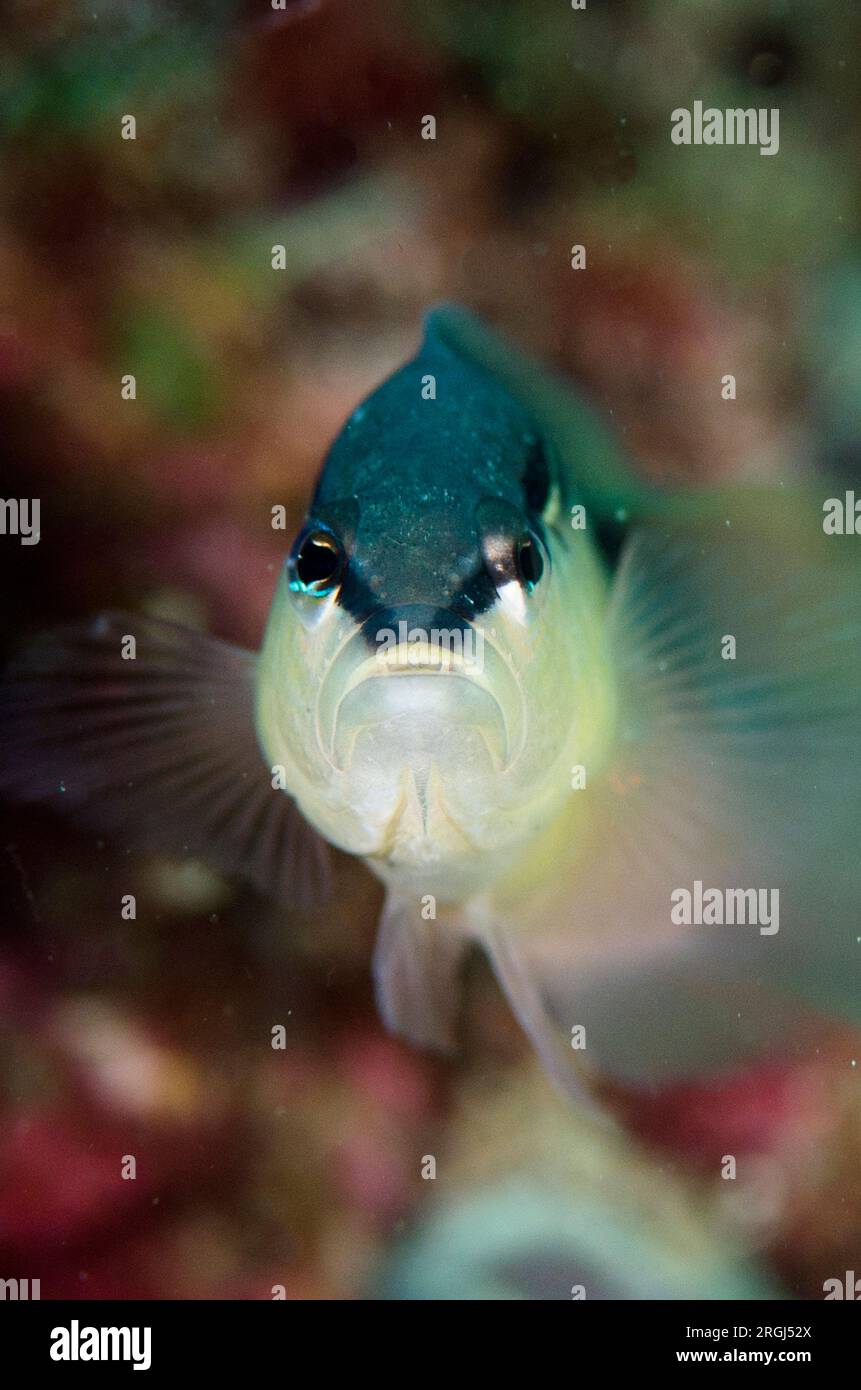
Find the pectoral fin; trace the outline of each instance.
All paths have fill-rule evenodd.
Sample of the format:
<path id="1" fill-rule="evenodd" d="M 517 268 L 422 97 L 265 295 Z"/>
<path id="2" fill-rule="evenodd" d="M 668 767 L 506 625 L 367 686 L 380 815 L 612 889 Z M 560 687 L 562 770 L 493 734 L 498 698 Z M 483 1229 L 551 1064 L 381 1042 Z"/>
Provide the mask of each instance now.
<path id="1" fill-rule="evenodd" d="M 617 574 L 609 618 L 620 711 L 614 755 L 601 770 L 587 769 L 577 843 L 530 903 L 504 922 L 509 976 L 528 981 L 521 1010 L 527 1030 L 569 1046 L 573 1028 L 582 1028 L 586 1066 L 637 1082 L 656 1082 L 730 1069 L 750 1060 L 804 1056 L 828 1028 L 861 1022 L 861 961 L 857 912 L 861 883 L 857 836 L 861 815 L 861 577 L 858 559 L 842 538 L 825 538 L 816 512 L 794 514 L 784 498 L 766 526 L 712 518 L 646 527 L 633 537 Z M 684 892 L 692 903 L 715 890 L 710 905 L 685 916 Z"/>
<path id="2" fill-rule="evenodd" d="M 297 905 L 318 903 L 327 889 L 327 846 L 307 825 L 286 792 L 275 788 L 254 734 L 254 654 L 209 637 L 139 615 L 109 613 L 85 626 L 71 626 L 41 637 L 11 665 L 0 684 L 1 751 L 0 793 L 22 802 L 44 801 L 85 827 L 107 834 L 121 845 L 203 858 L 223 872 L 248 877 L 260 890 Z"/>

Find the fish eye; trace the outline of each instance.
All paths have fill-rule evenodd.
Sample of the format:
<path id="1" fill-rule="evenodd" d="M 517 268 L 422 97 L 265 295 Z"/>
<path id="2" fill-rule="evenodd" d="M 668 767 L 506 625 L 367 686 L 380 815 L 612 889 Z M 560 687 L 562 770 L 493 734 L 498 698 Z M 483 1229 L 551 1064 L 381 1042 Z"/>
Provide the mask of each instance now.
<path id="1" fill-rule="evenodd" d="M 345 559 L 343 548 L 337 538 L 329 531 L 318 528 L 303 533 L 296 542 L 289 563 L 291 574 L 290 587 L 294 590 L 317 597 L 326 597 L 337 587 Z"/>
<path id="2" fill-rule="evenodd" d="M 511 584 L 528 594 L 533 592 L 541 580 L 546 568 L 547 560 L 542 542 L 534 528 L 530 526 L 509 530 L 503 523 L 486 529 L 481 542 L 485 566 L 494 585 L 501 592 Z"/>
<path id="3" fill-rule="evenodd" d="M 540 549 L 531 534 L 527 532 L 517 541 L 515 555 L 518 578 L 527 591 L 531 592 L 540 581 L 544 571 L 544 564 Z"/>

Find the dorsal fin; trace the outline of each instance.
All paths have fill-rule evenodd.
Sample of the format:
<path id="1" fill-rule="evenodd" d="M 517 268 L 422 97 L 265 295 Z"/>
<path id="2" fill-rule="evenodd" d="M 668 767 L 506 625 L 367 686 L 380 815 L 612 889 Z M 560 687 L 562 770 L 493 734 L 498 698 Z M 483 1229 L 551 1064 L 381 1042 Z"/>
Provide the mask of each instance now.
<path id="1" fill-rule="evenodd" d="M 660 509 L 661 490 L 638 478 L 631 466 L 624 447 L 586 399 L 571 384 L 565 383 L 492 331 L 469 311 L 455 304 L 442 304 L 429 311 L 426 321 L 427 337 L 438 339 L 468 359 L 490 371 L 527 410 L 544 438 L 559 457 L 567 483 L 565 504 L 582 503 L 598 520 L 618 521 L 618 515 L 650 513 Z"/>

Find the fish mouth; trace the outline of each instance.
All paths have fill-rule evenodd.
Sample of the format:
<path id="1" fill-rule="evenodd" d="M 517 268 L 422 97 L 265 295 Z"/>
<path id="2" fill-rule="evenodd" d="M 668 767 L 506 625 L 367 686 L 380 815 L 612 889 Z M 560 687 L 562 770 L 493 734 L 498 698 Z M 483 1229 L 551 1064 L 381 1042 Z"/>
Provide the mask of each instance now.
<path id="1" fill-rule="evenodd" d="M 317 735 L 321 749 L 336 771 L 347 772 L 361 738 L 366 758 L 372 755 L 383 765 L 408 765 L 415 777 L 417 789 L 424 789 L 431 764 L 441 770 L 459 763 L 499 773 L 511 766 L 522 748 L 525 735 L 525 714 L 519 685 L 505 658 L 482 632 L 455 615 L 417 605 L 374 615 L 349 637 L 330 664 L 319 687 L 317 703 Z"/>

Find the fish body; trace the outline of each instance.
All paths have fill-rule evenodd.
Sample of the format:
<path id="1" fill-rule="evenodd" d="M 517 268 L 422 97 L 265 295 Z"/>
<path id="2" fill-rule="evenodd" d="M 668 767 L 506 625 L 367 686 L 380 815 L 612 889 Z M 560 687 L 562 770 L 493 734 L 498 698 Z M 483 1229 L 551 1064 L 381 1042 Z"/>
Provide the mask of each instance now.
<path id="1" fill-rule="evenodd" d="M 327 455 L 305 523 L 283 564 L 259 657 L 160 623 L 117 615 L 38 641 L 9 672 L 2 695 L 8 747 L 0 787 L 17 799 L 59 798 L 83 820 L 144 844 L 201 854 L 292 901 L 318 892 L 326 842 L 364 859 L 388 890 L 373 964 L 379 1005 L 387 1025 L 421 1045 L 450 1046 L 456 1030 L 461 962 L 470 942 L 479 942 L 552 1076 L 569 1091 L 592 1069 L 642 1081 L 718 1069 L 765 1050 L 802 1048 L 825 1022 L 859 1015 L 858 949 L 853 913 L 860 884 L 856 848 L 861 782 L 854 768 L 861 739 L 861 573 L 856 555 L 824 535 L 816 493 L 775 488 L 666 492 L 639 481 L 613 437 L 582 401 L 459 309 L 431 313 L 419 353 L 356 409 Z M 701 885 L 708 885 L 709 919 L 686 923 L 675 909 Z M 780 919 L 736 921 L 736 905 L 758 903 L 764 891 Z M 136 662 L 120 660 L 122 633 L 139 633 Z"/>

